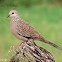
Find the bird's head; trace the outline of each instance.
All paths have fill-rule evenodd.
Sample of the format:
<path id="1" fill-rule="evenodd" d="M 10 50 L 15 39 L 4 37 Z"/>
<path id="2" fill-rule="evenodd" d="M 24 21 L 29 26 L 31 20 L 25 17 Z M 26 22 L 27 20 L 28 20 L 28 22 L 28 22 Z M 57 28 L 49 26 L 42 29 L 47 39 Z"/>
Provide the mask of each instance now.
<path id="1" fill-rule="evenodd" d="M 9 13 L 8 17 L 14 17 L 19 16 L 17 11 L 15 10 L 11 10 Z"/>

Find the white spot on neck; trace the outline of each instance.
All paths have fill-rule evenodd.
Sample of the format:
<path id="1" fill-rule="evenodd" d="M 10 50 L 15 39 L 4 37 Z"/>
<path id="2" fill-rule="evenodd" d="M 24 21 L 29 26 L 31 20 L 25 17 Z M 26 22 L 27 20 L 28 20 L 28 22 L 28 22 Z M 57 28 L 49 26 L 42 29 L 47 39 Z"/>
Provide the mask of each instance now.
<path id="1" fill-rule="evenodd" d="M 13 20 L 14 23 L 16 21 L 19 20 L 20 17 L 15 17 Z"/>

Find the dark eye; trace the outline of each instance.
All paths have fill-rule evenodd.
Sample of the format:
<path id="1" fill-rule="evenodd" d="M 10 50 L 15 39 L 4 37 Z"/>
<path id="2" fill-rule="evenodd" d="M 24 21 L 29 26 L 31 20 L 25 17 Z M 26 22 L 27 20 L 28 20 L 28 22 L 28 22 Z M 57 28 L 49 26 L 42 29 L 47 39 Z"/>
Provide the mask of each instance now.
<path id="1" fill-rule="evenodd" d="M 14 14 L 14 13 L 15 12 L 11 13 Z"/>

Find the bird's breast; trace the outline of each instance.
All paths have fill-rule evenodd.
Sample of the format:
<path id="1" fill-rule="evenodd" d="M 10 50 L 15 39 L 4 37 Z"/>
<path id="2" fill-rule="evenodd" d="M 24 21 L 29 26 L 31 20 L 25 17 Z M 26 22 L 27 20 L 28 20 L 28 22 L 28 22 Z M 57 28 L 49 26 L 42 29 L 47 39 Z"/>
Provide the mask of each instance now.
<path id="1" fill-rule="evenodd" d="M 15 22 L 11 21 L 10 24 L 10 29 L 13 34 L 16 35 L 16 33 Z"/>
<path id="2" fill-rule="evenodd" d="M 18 39 L 26 41 L 29 39 L 23 37 L 19 35 L 18 34 L 16 30 L 16 24 L 18 23 L 11 21 L 10 24 L 10 29 L 14 36 L 15 35 Z"/>

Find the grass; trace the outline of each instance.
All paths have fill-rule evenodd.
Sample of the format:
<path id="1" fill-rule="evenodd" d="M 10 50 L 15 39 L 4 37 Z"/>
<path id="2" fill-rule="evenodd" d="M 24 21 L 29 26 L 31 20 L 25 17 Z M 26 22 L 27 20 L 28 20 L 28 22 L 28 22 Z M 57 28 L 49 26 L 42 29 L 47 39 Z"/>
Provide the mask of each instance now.
<path id="1" fill-rule="evenodd" d="M 4 6 L 5 7 L 0 6 L 0 10 L 1 8 L 0 13 L 0 58 L 3 59 L 9 59 L 8 53 L 8 49 L 9 50 L 11 46 L 17 47 L 22 41 L 18 39 L 14 36 L 13 35 L 10 30 L 10 19 L 12 18 L 6 18 L 8 15 L 9 11 L 13 9 L 17 10 L 21 18 L 28 22 L 29 23 L 34 27 L 35 27 L 35 29 L 39 31 L 42 35 L 43 36 L 47 39 L 61 47 L 62 47 L 62 7 L 61 6 L 49 5 L 36 5 L 38 6 L 33 6 L 29 8 L 23 7 L 22 6 L 18 7 L 14 7 Z M 44 48 L 50 52 L 51 52 L 51 53 L 54 57 L 56 62 L 62 62 L 62 50 L 59 50 L 49 45 L 39 41 L 35 41 L 35 43 L 39 46 Z"/>

